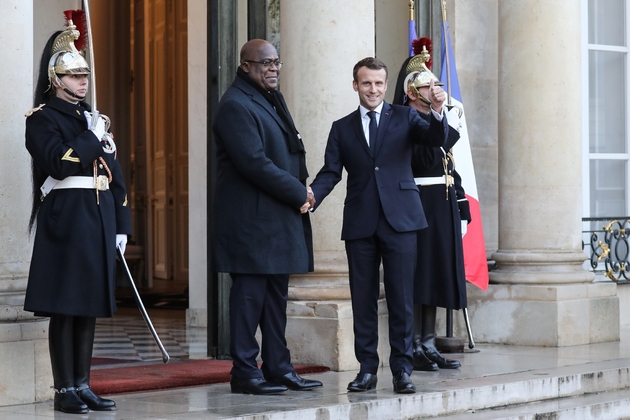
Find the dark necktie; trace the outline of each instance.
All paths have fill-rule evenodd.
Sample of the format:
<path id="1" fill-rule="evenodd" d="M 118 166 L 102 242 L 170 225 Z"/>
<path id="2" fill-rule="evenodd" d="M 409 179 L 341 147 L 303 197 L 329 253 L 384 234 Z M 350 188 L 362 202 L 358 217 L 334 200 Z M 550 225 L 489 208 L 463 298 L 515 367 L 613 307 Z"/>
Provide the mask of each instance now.
<path id="1" fill-rule="evenodd" d="M 370 152 L 372 156 L 375 156 L 375 150 L 376 144 L 377 132 L 376 111 L 370 111 L 367 113 L 370 118 L 369 129 L 369 140 Z"/>

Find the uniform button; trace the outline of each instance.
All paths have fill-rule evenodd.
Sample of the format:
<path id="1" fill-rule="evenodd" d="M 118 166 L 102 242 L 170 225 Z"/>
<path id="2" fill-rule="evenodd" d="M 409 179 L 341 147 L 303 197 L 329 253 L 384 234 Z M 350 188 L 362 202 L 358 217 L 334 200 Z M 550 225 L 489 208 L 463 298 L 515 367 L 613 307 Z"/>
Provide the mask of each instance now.
<path id="1" fill-rule="evenodd" d="M 101 164 L 99 164 L 99 168 L 102 169 L 103 169 L 103 165 Z"/>
<path id="2" fill-rule="evenodd" d="M 379 171 L 379 167 L 375 167 L 375 171 Z"/>

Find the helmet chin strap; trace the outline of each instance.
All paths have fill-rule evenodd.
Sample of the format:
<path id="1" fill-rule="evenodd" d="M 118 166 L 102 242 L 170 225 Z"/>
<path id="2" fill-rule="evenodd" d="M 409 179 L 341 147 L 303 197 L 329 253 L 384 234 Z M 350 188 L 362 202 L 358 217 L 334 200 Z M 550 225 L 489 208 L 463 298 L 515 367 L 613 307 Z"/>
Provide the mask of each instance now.
<path id="1" fill-rule="evenodd" d="M 412 92 L 414 93 L 416 97 L 426 104 L 431 106 L 431 102 L 420 93 L 419 89 L 415 88 L 416 87 L 411 87 Z"/>
<path id="2" fill-rule="evenodd" d="M 56 81 L 59 85 L 67 94 L 80 101 L 84 100 L 86 95 L 82 96 L 78 95 L 71 90 L 62 82 L 60 78 L 56 77 Z"/>

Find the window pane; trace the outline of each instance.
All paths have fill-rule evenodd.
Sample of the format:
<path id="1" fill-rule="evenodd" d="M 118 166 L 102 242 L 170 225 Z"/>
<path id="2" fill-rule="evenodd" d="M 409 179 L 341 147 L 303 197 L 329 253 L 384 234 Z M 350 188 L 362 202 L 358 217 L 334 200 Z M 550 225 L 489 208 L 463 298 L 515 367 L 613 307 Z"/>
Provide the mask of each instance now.
<path id="1" fill-rule="evenodd" d="M 627 162 L 622 160 L 590 160 L 590 184 L 591 212 L 590 217 L 614 217 L 627 216 L 626 201 L 626 193 L 627 189 L 626 182 L 627 177 L 626 174 Z"/>
<path id="2" fill-rule="evenodd" d="M 590 127 L 589 140 L 589 149 L 591 153 L 626 153 L 626 101 L 625 97 L 626 87 L 626 76 L 625 53 L 594 51 L 589 51 L 589 123 Z"/>
<path id="3" fill-rule="evenodd" d="M 625 24 L 624 20 L 625 14 L 625 0 L 589 0 L 589 44 L 597 44 L 621 46 L 626 46 L 625 39 Z"/>

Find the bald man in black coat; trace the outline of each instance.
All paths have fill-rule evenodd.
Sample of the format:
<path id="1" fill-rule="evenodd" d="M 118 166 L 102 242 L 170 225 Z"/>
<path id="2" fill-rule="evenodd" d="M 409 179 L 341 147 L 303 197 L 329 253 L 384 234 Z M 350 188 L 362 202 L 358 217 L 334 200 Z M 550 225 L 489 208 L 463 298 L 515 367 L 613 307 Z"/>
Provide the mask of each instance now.
<path id="1" fill-rule="evenodd" d="M 307 200 L 309 194 L 305 185 L 307 176 L 304 147 L 282 96 L 276 89 L 281 63 L 274 47 L 265 40 L 251 40 L 241 49 L 241 62 L 234 82 L 222 97 L 213 126 L 217 157 L 217 175 L 213 224 L 212 259 L 215 272 L 229 272 L 233 281 L 230 296 L 230 351 L 233 361 L 231 387 L 232 393 L 261 394 L 275 394 L 288 390 L 307 390 L 322 386 L 321 382 L 303 379 L 294 371 L 285 337 L 289 273 L 306 273 L 313 270 L 312 242 Z M 258 325 L 262 334 L 262 350 L 258 345 L 255 336 Z M 255 361 L 260 349 L 263 363 L 260 369 Z"/>

